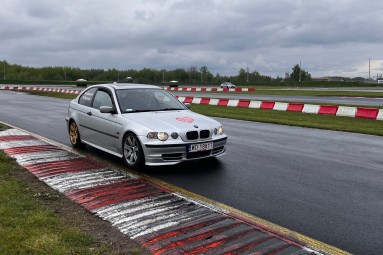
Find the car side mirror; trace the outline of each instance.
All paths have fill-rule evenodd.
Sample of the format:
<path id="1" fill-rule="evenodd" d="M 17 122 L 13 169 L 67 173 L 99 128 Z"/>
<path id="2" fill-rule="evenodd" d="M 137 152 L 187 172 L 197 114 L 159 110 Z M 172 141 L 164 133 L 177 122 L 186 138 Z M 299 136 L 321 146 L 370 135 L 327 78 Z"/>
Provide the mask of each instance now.
<path id="1" fill-rule="evenodd" d="M 189 103 L 185 103 L 185 105 L 189 110 L 191 108 L 191 104 Z"/>
<path id="2" fill-rule="evenodd" d="M 108 106 L 101 106 L 100 108 L 100 112 L 103 113 L 111 113 L 111 114 L 115 113 L 115 111 L 114 107 Z"/>

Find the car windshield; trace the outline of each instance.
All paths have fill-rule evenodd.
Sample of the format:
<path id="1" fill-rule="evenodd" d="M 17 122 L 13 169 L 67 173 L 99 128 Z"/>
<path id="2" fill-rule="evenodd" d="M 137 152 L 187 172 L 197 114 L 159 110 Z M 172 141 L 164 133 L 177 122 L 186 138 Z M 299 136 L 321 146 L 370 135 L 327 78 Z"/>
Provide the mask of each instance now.
<path id="1" fill-rule="evenodd" d="M 140 88 L 138 89 L 117 89 L 116 94 L 122 114 L 123 113 L 139 112 L 156 111 L 181 110 L 186 110 L 187 108 L 179 101 L 173 95 L 166 91 L 161 89 L 152 89 Z"/>

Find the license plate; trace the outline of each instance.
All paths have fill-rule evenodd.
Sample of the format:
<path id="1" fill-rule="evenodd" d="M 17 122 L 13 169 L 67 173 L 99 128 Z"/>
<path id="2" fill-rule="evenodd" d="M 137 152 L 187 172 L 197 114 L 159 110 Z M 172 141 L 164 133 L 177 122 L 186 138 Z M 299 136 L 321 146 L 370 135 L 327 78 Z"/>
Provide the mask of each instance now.
<path id="1" fill-rule="evenodd" d="M 188 152 L 191 152 L 204 151 L 213 149 L 213 142 L 209 142 L 209 143 L 191 144 L 188 147 Z"/>

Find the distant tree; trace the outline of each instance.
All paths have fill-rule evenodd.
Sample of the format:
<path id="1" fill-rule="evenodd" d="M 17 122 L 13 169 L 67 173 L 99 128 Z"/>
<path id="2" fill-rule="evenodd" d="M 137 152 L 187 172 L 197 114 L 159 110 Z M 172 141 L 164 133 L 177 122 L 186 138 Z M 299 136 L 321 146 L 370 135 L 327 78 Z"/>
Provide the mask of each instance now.
<path id="1" fill-rule="evenodd" d="M 293 81 L 307 81 L 311 80 L 311 74 L 310 74 L 306 71 L 302 69 L 301 68 L 299 64 L 296 64 L 292 69 L 293 72 L 290 75 L 290 79 Z"/>

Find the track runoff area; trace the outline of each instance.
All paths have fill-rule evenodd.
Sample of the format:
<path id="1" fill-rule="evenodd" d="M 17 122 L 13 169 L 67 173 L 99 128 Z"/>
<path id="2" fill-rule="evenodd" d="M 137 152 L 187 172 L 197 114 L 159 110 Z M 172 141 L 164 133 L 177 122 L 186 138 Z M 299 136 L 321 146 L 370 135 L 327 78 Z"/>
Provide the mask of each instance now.
<path id="1" fill-rule="evenodd" d="M 143 175 L 112 167 L 95 159 L 78 154 L 70 148 L 47 139 L 13 127 L 0 133 L 0 149 L 43 182 L 85 208 L 95 215 L 109 222 L 129 238 L 133 239 L 153 254 L 266 254 L 270 255 L 345 254 L 349 253 L 232 208 Z"/>

